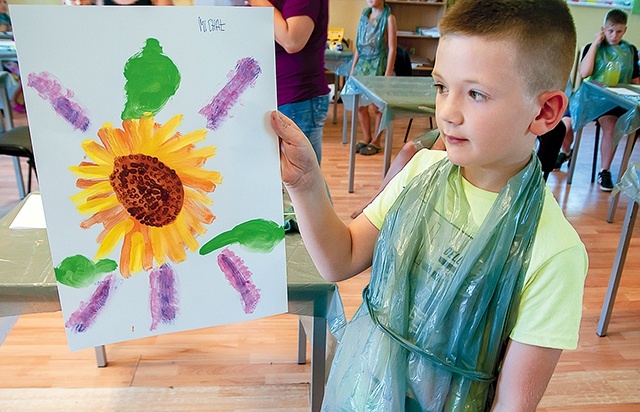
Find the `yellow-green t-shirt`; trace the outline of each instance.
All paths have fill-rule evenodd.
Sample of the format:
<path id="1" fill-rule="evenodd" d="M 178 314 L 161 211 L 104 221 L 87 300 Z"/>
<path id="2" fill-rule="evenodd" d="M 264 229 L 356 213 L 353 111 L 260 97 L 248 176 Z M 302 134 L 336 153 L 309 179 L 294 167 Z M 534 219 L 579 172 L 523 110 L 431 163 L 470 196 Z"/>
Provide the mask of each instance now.
<path id="1" fill-rule="evenodd" d="M 584 283 L 588 266 L 588 260 L 586 250 L 577 233 L 564 216 L 561 209 L 547 187 L 542 212 L 533 245 L 530 264 L 526 273 L 516 323 L 510 335 L 511 340 L 530 345 L 561 349 L 573 349 L 577 347 L 579 327 L 581 318 Z M 365 216 L 380 230 L 385 217 L 393 203 L 410 180 L 447 155 L 445 151 L 420 150 L 413 158 L 389 184 L 385 189 L 364 211 Z M 463 187 L 470 206 L 473 217 L 478 227 L 483 222 L 498 194 L 479 189 L 463 179 Z"/>

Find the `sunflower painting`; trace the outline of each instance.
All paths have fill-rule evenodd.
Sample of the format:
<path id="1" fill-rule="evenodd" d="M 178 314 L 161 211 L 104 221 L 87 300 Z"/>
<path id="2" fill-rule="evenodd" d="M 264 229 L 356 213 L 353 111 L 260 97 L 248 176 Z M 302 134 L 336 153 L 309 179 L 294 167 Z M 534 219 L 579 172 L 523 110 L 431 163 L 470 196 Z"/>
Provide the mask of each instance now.
<path id="1" fill-rule="evenodd" d="M 205 139 L 206 130 L 198 130 L 182 135 L 176 131 L 183 116 L 176 115 L 163 125 L 155 124 L 153 116 L 148 115 L 138 119 L 124 120 L 120 129 L 107 122 L 98 132 L 100 143 L 90 139 L 81 143 L 91 161 L 70 168 L 79 178 L 76 185 L 83 190 L 72 198 L 80 213 L 92 215 L 82 223 L 82 227 L 87 228 L 95 224 L 102 224 L 104 228 L 99 236 L 100 246 L 96 253 L 95 259 L 107 257 L 120 242 L 121 248 L 119 267 L 121 275 L 126 278 L 143 270 L 147 271 L 168 261 L 179 263 L 186 259 L 186 248 L 196 252 L 199 245 L 195 237 L 206 233 L 205 225 L 213 222 L 214 216 L 207 206 L 212 205 L 212 200 L 203 194 L 213 191 L 221 181 L 221 173 L 202 169 L 204 162 L 215 154 L 215 148 L 211 146 L 196 148 L 195 144 Z"/>
<path id="2" fill-rule="evenodd" d="M 203 11 L 186 8 L 145 9 L 154 16 L 140 20 L 140 9 L 118 8 L 71 8 L 23 6 L 16 8 L 16 41 L 21 50 L 21 65 L 26 78 L 25 95 L 29 109 L 31 132 L 36 155 L 54 266 L 70 348 L 76 349 L 168 332 L 191 329 L 286 312 L 286 280 L 284 256 L 281 189 L 277 140 L 263 119 L 275 106 L 273 42 L 269 40 L 271 15 L 264 10 L 233 8 L 218 9 L 216 18 L 227 21 L 228 33 L 196 32 L 181 38 L 143 35 L 164 21 L 189 26 Z M 68 76 L 65 64 L 42 68 L 37 51 L 65 43 L 62 39 L 75 38 L 74 44 L 57 49 L 61 62 L 92 55 L 93 41 L 73 31 L 86 24 L 96 29 L 116 20 L 131 31 L 95 61 L 78 59 L 82 76 Z M 46 27 L 52 39 L 27 35 L 31 21 L 69 21 L 69 25 Z M 195 63 L 184 43 L 208 52 Z M 265 41 L 256 41 L 256 30 L 264 33 Z M 254 32 L 248 43 L 242 30 Z M 128 58 L 119 51 L 133 48 Z"/>

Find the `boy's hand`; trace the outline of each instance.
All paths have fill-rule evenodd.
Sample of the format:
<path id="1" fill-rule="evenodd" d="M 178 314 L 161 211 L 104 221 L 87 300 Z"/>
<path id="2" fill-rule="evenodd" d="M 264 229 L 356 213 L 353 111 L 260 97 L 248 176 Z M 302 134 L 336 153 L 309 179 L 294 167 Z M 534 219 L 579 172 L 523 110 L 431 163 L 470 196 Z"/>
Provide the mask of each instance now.
<path id="1" fill-rule="evenodd" d="M 313 183 L 313 176 L 319 171 L 319 167 L 315 153 L 308 139 L 293 121 L 278 111 L 271 112 L 271 126 L 280 139 L 279 145 L 280 149 L 281 172 L 283 183 L 289 188 L 302 189 L 309 188 Z"/>
<path id="2" fill-rule="evenodd" d="M 601 28 L 599 32 L 595 35 L 594 40 L 591 45 L 596 47 L 605 39 L 604 28 Z"/>

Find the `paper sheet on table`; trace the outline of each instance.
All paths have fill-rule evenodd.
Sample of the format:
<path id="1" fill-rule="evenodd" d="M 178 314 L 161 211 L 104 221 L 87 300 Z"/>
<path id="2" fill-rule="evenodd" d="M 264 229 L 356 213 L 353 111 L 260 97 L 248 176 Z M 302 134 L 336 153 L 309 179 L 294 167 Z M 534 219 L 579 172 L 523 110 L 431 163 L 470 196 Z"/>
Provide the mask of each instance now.
<path id="1" fill-rule="evenodd" d="M 39 194 L 31 194 L 11 224 L 9 229 L 42 229 L 46 228 L 46 225 L 43 207 L 41 197 Z"/>
<path id="2" fill-rule="evenodd" d="M 624 88 L 610 87 L 609 90 L 615 93 L 623 95 L 637 96 L 638 94 L 637 92 Z"/>

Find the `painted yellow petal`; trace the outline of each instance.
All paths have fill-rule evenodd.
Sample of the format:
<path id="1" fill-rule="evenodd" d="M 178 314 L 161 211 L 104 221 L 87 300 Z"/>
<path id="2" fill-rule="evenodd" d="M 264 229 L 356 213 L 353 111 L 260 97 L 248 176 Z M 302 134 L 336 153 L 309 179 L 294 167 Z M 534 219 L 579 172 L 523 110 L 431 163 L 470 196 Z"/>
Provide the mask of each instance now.
<path id="1" fill-rule="evenodd" d="M 134 227 L 134 223 L 131 219 L 127 219 L 117 224 L 109 231 L 100 245 L 96 254 L 96 260 L 106 257 L 113 249 L 122 238 Z"/>
<path id="2" fill-rule="evenodd" d="M 139 232 L 133 232 L 131 235 L 131 246 L 129 262 L 129 268 L 131 273 L 137 273 L 141 271 L 143 267 L 143 260 L 145 252 L 145 244 L 143 235 Z"/>
<path id="3" fill-rule="evenodd" d="M 185 186 L 184 191 L 186 200 L 190 200 L 194 203 L 200 203 L 208 205 L 213 205 L 213 200 L 205 194 L 201 192 Z"/>
<path id="4" fill-rule="evenodd" d="M 192 251 L 196 251 L 199 246 L 198 242 L 190 231 L 184 217 L 184 213 L 180 213 L 177 218 L 173 225 L 180 238 L 188 248 Z"/>
<path id="5" fill-rule="evenodd" d="M 95 141 L 90 139 L 82 141 L 82 147 L 90 158 L 95 162 L 100 165 L 113 165 L 114 154 L 101 145 Z"/>
<path id="6" fill-rule="evenodd" d="M 186 258 L 186 254 L 184 244 L 180 240 L 178 234 L 174 228 L 174 225 L 168 225 L 163 228 L 165 231 L 165 237 L 167 249 L 167 257 L 174 262 L 178 263 L 184 261 Z"/>
<path id="7" fill-rule="evenodd" d="M 131 154 L 130 145 L 130 136 L 123 130 L 110 128 L 112 129 L 106 129 L 106 138 L 109 142 L 109 146 L 113 152 L 114 156 L 125 156 Z"/>
<path id="8" fill-rule="evenodd" d="M 197 174 L 188 172 L 181 172 L 179 176 L 184 186 L 187 186 L 198 189 L 208 192 L 211 192 L 215 189 L 216 185 L 222 183 L 222 177 L 219 172 L 204 170 L 199 170 Z"/>
<path id="9" fill-rule="evenodd" d="M 187 207 L 185 202 L 185 206 L 182 212 L 184 216 L 185 221 L 189 229 L 192 234 L 200 236 L 206 233 L 206 229 L 196 215 L 191 211 L 189 207 Z"/>
<path id="10" fill-rule="evenodd" d="M 158 150 L 159 154 L 162 155 L 168 154 L 194 144 L 203 140 L 206 138 L 207 130 L 205 129 L 201 129 L 179 136 L 178 138 L 172 139 L 164 143 Z"/>
<path id="11" fill-rule="evenodd" d="M 76 176 L 86 178 L 99 178 L 108 179 L 113 171 L 113 165 L 106 165 L 86 164 L 75 166 L 68 167 Z"/>
<path id="12" fill-rule="evenodd" d="M 138 133 L 134 140 L 132 136 L 133 146 L 133 151 L 142 153 L 149 152 L 149 149 L 153 151 L 151 153 L 155 152 L 155 148 L 160 144 L 157 140 L 153 138 L 154 134 L 154 117 L 149 113 L 148 116 L 144 116 L 139 120 L 138 129 Z M 149 147 L 149 143 L 153 143 L 153 146 Z"/>
<path id="13" fill-rule="evenodd" d="M 165 237 L 162 228 L 150 227 L 150 239 L 154 257 L 158 265 L 166 264 L 166 257 L 167 255 Z"/>
<path id="14" fill-rule="evenodd" d="M 75 204 L 79 204 L 86 201 L 86 200 L 95 196 L 99 196 L 104 195 L 113 194 L 113 190 L 109 181 L 105 181 L 96 184 L 70 197 L 70 198 Z"/>
<path id="15" fill-rule="evenodd" d="M 89 200 L 86 203 L 77 205 L 77 208 L 80 213 L 87 214 L 94 213 L 109 209 L 117 206 L 120 204 L 116 196 L 112 196 L 101 198 L 97 198 Z"/>
<path id="16" fill-rule="evenodd" d="M 183 118 L 183 114 L 178 114 L 170 119 L 163 125 L 153 133 L 153 138 L 146 141 L 143 149 L 146 153 L 152 148 L 155 150 L 164 143 L 169 140 L 173 137 L 177 128 L 181 122 Z"/>
<path id="17" fill-rule="evenodd" d="M 143 140 L 142 136 L 140 136 L 139 125 L 138 120 L 125 120 L 122 124 L 124 133 L 128 136 L 128 151 L 131 153 L 135 153 L 139 151 L 140 144 Z"/>
<path id="18" fill-rule="evenodd" d="M 209 158 L 215 155 L 215 146 L 209 146 L 204 148 L 195 150 L 183 150 L 164 155 L 163 160 L 168 166 L 179 172 L 182 169 L 200 170 L 207 160 Z"/>

